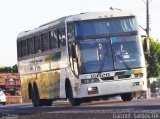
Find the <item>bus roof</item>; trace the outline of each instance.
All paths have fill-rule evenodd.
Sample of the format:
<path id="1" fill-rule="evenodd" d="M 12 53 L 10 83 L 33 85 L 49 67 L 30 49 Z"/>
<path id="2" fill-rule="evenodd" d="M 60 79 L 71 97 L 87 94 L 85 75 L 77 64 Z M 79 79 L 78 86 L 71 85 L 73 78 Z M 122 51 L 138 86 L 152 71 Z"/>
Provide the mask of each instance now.
<path id="1" fill-rule="evenodd" d="M 89 12 L 73 15 L 63 17 L 53 21 L 47 23 L 40 26 L 39 27 L 32 30 L 24 31 L 19 34 L 17 39 L 18 41 L 24 38 L 33 34 L 37 33 L 37 34 L 46 30 L 50 28 L 52 28 L 56 26 L 61 24 L 65 24 L 65 20 L 67 22 L 71 22 L 85 20 L 95 19 L 106 18 L 112 18 L 121 17 L 130 16 L 134 16 L 131 12 L 115 11 L 114 10 L 112 11 L 96 12 Z"/>
<path id="2" fill-rule="evenodd" d="M 107 18 L 113 18 L 120 17 L 131 16 L 135 16 L 133 14 L 129 12 L 115 11 L 107 11 L 109 12 L 105 11 L 103 12 L 91 12 L 83 13 L 75 15 L 73 15 L 69 17 L 67 17 L 67 22 L 77 21 L 86 20 L 94 19 Z"/>

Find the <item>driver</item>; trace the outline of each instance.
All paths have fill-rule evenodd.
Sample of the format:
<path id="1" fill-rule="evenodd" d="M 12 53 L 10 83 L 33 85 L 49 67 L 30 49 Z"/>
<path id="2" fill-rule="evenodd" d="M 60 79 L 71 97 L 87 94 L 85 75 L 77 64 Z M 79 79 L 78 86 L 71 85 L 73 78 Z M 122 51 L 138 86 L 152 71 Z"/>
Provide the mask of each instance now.
<path id="1" fill-rule="evenodd" d="M 129 57 L 129 55 L 127 51 L 126 52 L 126 48 L 125 50 L 123 44 L 119 44 L 117 47 L 117 50 L 115 54 L 121 56 L 125 59 L 128 59 Z"/>

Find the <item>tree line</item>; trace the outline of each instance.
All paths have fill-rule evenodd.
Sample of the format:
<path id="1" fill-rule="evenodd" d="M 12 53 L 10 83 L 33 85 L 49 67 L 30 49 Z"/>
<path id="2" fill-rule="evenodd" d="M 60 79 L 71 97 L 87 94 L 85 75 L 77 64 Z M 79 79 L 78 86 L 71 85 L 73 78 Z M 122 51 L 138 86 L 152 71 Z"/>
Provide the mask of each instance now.
<path id="1" fill-rule="evenodd" d="M 8 66 L 0 67 L 0 72 L 3 73 L 18 73 L 18 69 L 17 64 L 16 64 L 12 66 Z"/>

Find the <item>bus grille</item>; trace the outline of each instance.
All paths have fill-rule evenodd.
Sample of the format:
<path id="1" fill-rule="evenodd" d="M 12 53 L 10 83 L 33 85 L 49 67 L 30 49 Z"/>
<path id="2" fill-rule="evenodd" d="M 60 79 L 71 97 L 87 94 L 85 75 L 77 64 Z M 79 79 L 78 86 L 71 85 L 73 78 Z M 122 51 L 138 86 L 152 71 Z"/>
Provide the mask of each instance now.
<path id="1" fill-rule="evenodd" d="M 113 75 L 112 77 L 104 77 L 100 79 L 104 81 L 110 80 L 114 80 L 114 79 Z"/>
<path id="2" fill-rule="evenodd" d="M 118 76 L 106 77 L 101 78 L 101 80 L 106 81 L 110 80 L 114 80 L 123 79 L 130 78 L 131 75 L 120 75 Z"/>

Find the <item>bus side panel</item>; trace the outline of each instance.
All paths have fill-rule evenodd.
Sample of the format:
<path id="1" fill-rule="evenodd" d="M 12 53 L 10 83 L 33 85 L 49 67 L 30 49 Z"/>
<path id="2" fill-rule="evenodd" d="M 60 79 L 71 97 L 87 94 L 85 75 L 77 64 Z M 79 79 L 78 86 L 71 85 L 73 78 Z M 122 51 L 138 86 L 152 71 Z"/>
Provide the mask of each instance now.
<path id="1" fill-rule="evenodd" d="M 59 98 L 60 90 L 60 74 L 58 69 L 57 71 L 53 71 L 47 72 L 38 73 L 36 77 L 36 74 L 30 74 L 21 76 L 21 91 L 23 92 L 22 94 L 22 98 L 24 102 L 29 101 L 28 86 L 29 83 L 31 83 L 33 87 L 33 83 L 36 83 L 37 84 L 39 93 L 40 99 L 50 99 Z"/>
<path id="2" fill-rule="evenodd" d="M 58 69 L 57 71 L 53 71 L 49 72 L 49 79 L 50 83 L 49 88 L 49 97 L 52 99 L 61 97 L 60 96 L 60 72 Z"/>
<path id="3" fill-rule="evenodd" d="M 61 51 L 57 52 L 52 52 L 51 57 L 51 70 L 52 70 L 54 71 L 50 72 L 50 79 L 51 81 L 50 88 L 51 86 L 50 91 L 50 97 L 53 98 L 64 98 L 66 97 L 65 92 L 65 84 L 66 74 L 66 70 L 64 70 L 68 67 L 68 63 L 67 58 L 68 58 L 67 51 L 63 49 L 63 51 L 59 52 Z"/>
<path id="4" fill-rule="evenodd" d="M 38 73 L 37 76 L 37 81 L 36 82 L 38 86 L 38 88 L 40 99 L 49 99 L 49 82 L 50 84 L 48 77 L 48 72 L 41 72 L 43 73 Z"/>
<path id="5" fill-rule="evenodd" d="M 66 73 L 67 68 L 65 69 L 61 69 L 60 72 L 60 98 L 66 98 L 66 93 L 65 86 L 66 78 L 68 78 L 67 75 L 67 71 Z"/>

